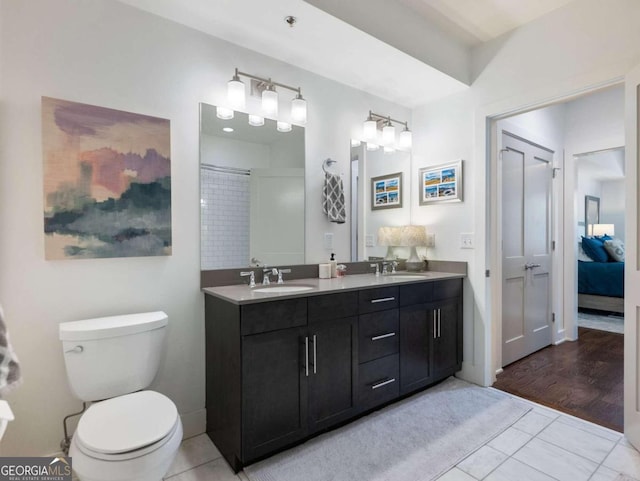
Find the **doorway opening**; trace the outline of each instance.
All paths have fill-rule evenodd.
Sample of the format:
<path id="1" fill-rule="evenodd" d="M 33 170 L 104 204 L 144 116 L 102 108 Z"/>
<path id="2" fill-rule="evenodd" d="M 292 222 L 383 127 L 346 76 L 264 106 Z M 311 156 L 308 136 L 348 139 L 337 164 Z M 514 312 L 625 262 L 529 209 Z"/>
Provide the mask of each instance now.
<path id="1" fill-rule="evenodd" d="M 605 248 L 605 244 L 620 244 L 624 238 L 624 87 L 612 86 L 571 100 L 493 121 L 491 141 L 497 157 L 492 165 L 492 238 L 499 239 L 495 261 L 500 282 L 494 280 L 497 320 L 495 350 L 497 380 L 494 387 L 619 431 L 623 431 L 623 334 L 615 331 L 623 327 L 623 288 L 594 300 L 594 293 L 584 292 L 582 273 L 582 244 L 598 243 L 604 255 L 599 268 L 616 270 L 624 267 Z M 601 272 L 596 278 L 611 288 L 610 284 Z M 598 199 L 597 217 L 593 211 L 594 197 Z"/>

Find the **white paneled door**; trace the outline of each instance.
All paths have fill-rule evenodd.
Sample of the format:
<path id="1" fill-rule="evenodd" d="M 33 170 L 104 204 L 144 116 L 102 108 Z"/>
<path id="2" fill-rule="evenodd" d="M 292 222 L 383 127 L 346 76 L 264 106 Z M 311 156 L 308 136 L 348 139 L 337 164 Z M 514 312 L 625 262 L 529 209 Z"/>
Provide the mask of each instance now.
<path id="1" fill-rule="evenodd" d="M 640 75 L 640 65 L 627 74 L 625 81 L 625 128 L 626 160 L 625 177 L 626 201 L 625 236 L 625 270 L 624 357 L 624 431 L 627 438 L 636 448 L 640 450 L 640 402 L 639 363 L 638 348 L 640 332 L 638 325 L 640 321 L 640 261 L 638 255 L 638 229 L 640 225 L 638 205 L 638 143 L 639 139 L 638 130 Z"/>
<path id="2" fill-rule="evenodd" d="M 552 168 L 553 152 L 545 148 L 502 130 L 501 171 L 502 252 L 502 367 L 551 344 L 552 339 L 551 318 L 551 226 Z"/>

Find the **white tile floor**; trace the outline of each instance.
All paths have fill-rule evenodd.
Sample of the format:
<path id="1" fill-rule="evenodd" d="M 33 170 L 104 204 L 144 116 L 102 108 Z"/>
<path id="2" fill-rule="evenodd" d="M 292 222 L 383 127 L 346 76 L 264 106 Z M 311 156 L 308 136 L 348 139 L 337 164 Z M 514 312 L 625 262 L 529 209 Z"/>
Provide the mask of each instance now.
<path id="1" fill-rule="evenodd" d="M 640 481 L 640 455 L 619 433 L 530 402 L 533 407 L 531 411 L 504 432 L 489 441 L 442 476 L 439 481 L 612 481 Z M 165 481 L 249 481 L 244 473 L 234 474 L 206 434 L 184 441 Z"/>

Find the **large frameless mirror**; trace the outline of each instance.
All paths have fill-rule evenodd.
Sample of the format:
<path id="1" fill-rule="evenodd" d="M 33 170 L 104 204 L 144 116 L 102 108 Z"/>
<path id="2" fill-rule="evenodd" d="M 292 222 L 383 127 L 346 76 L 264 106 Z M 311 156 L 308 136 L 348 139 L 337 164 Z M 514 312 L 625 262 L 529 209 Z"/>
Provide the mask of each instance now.
<path id="1" fill-rule="evenodd" d="M 264 125 L 258 125 L 247 113 L 235 112 L 232 119 L 217 118 L 215 106 L 202 103 L 200 111 L 200 177 L 201 199 L 201 270 L 236 268 L 260 265 L 292 265 L 305 263 L 305 161 L 304 128 L 294 125 L 289 132 L 277 131 L 275 120 L 264 119 Z"/>

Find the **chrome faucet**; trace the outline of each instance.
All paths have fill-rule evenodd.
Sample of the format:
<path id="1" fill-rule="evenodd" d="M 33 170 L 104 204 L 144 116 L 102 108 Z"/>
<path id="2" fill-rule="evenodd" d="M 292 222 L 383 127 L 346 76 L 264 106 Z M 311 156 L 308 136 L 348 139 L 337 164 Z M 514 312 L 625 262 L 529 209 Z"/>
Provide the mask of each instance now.
<path id="1" fill-rule="evenodd" d="M 375 275 L 376 277 L 380 276 L 380 267 L 378 263 L 373 263 L 369 265 L 371 266 L 369 267 L 375 267 Z"/>
<path id="2" fill-rule="evenodd" d="M 382 275 L 387 275 L 388 273 L 388 265 L 391 263 L 387 261 L 383 261 L 382 264 Z"/>
<path id="3" fill-rule="evenodd" d="M 270 285 L 270 275 L 278 275 L 278 269 L 276 268 L 264 268 L 263 271 L 263 279 L 262 284 L 265 285 Z"/>
<path id="4" fill-rule="evenodd" d="M 278 284 L 282 284 L 284 283 L 283 278 L 283 273 L 291 273 L 291 269 L 290 268 L 286 269 L 282 269 L 282 268 L 278 270 L 278 278 L 277 282 Z"/>
<path id="5" fill-rule="evenodd" d="M 244 277 L 245 276 L 250 276 L 249 281 L 249 287 L 252 288 L 256 286 L 255 281 L 255 275 L 254 271 L 247 271 L 245 272 L 240 272 L 240 276 Z"/>
<path id="6" fill-rule="evenodd" d="M 398 262 L 394 260 L 394 261 L 391 262 L 392 269 L 391 274 L 396 274 L 396 268 L 398 264 Z"/>

